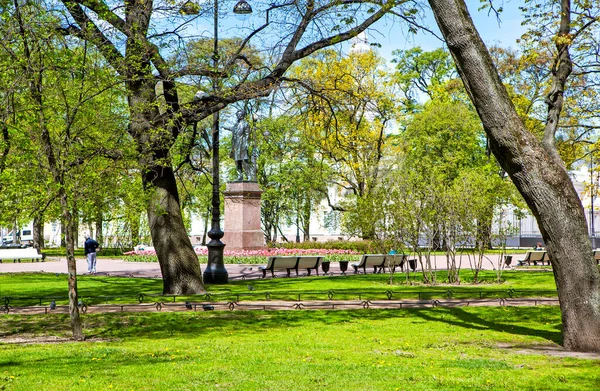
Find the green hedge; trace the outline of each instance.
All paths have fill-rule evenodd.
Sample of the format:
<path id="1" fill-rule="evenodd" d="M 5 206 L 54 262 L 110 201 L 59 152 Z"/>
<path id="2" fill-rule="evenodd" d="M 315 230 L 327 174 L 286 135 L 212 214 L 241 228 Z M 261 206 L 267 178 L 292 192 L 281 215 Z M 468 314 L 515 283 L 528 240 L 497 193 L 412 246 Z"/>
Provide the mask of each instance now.
<path id="1" fill-rule="evenodd" d="M 292 249 L 327 249 L 348 250 L 352 250 L 357 252 L 366 254 L 376 252 L 377 247 L 374 242 L 365 240 L 359 240 L 355 241 L 328 241 L 324 242 L 312 241 L 307 241 L 299 243 L 293 242 L 289 242 L 278 244 L 280 247 Z"/>
<path id="2" fill-rule="evenodd" d="M 130 248 L 115 248 L 105 247 L 97 254 L 100 256 L 122 256 L 124 252 L 131 251 L 134 249 Z M 63 246 L 59 248 L 46 248 L 42 249 L 42 253 L 48 256 L 66 256 L 66 250 Z M 74 256 L 84 256 L 84 248 L 77 248 L 74 252 Z"/>

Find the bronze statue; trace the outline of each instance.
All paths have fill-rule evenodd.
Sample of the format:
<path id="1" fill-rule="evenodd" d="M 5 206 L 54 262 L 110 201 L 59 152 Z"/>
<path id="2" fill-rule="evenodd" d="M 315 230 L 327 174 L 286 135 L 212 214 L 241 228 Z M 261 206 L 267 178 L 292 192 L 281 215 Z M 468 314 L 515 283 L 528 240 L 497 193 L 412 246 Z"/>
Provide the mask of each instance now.
<path id="1" fill-rule="evenodd" d="M 238 176 L 236 181 L 244 181 L 244 173 L 248 181 L 256 181 L 256 171 L 254 165 L 254 159 L 251 159 L 248 149 L 248 142 L 251 130 L 249 124 L 246 120 L 246 113 L 243 109 L 237 112 L 237 125 L 232 130 L 232 150 L 229 156 L 235 160 Z"/>

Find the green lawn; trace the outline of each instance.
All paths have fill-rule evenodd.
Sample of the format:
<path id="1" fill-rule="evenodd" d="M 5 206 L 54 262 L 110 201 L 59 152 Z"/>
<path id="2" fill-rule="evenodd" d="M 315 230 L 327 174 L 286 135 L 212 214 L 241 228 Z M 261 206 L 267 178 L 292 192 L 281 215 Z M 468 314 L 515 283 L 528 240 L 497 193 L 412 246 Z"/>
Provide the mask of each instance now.
<path id="1" fill-rule="evenodd" d="M 425 309 L 330 311 L 221 311 L 82 314 L 86 342 L 70 342 L 69 316 L 61 314 L 39 315 L 0 315 L 0 390 L 380 390 L 600 390 L 600 360 L 550 356 L 545 349 L 556 349 L 562 338 L 559 307 L 477 307 Z M 265 292 L 286 297 L 301 294 L 303 299 L 334 292 L 335 297 L 347 295 L 384 295 L 388 290 L 403 295 L 414 291 L 427 292 L 445 297 L 449 289 L 464 295 L 507 293 L 510 288 L 517 297 L 555 288 L 552 274 L 537 272 L 505 272 L 503 284 L 493 284 L 495 272 L 485 272 L 483 284 L 454 286 L 423 286 L 418 279 L 407 281 L 398 274 L 393 285 L 389 285 L 389 275 L 357 275 L 326 277 L 283 278 L 232 282 L 228 285 L 208 286 L 214 300 L 244 294 L 253 295 L 241 299 L 264 299 Z M 80 295 L 88 302 L 101 301 L 100 296 L 110 297 L 110 301 L 134 300 L 138 293 L 157 294 L 162 290 L 162 281 L 154 279 L 82 276 L 78 278 Z M 0 298 L 64 297 L 66 288 L 65 274 L 0 274 Z M 172 299 L 151 297 L 152 301 Z"/>
<path id="2" fill-rule="evenodd" d="M 306 300 L 317 299 L 325 300 L 331 297 L 337 299 L 386 299 L 391 295 L 392 299 L 478 298 L 550 296 L 554 298 L 556 288 L 552 273 L 540 272 L 506 271 L 503 275 L 504 281 L 500 284 L 495 283 L 495 271 L 483 271 L 481 277 L 483 282 L 475 285 L 468 283 L 471 273 L 465 270 L 462 274 L 464 283 L 460 285 L 423 285 L 420 274 L 412 275 L 408 281 L 403 274 L 395 274 L 393 284 L 389 284 L 389 274 L 378 274 L 264 279 L 240 281 L 234 281 L 226 285 L 211 285 L 206 287 L 211 295 L 209 300 L 218 301 L 262 300 L 268 296 L 272 299 Z M 145 302 L 163 301 L 168 299 L 154 296 L 162 293 L 162 280 L 156 279 L 91 276 L 78 276 L 78 293 L 89 304 L 107 302 L 138 302 L 138 293 L 143 293 Z M 53 297 L 60 303 L 66 302 L 67 275 L 63 274 L 23 273 L 0 274 L 0 297 L 11 297 L 11 304 L 17 306 L 39 304 L 48 304 Z M 176 300 L 183 301 L 190 299 L 197 301 L 206 301 L 207 297 L 203 295 L 191 298 L 181 297 Z M 445 272 L 439 272 L 439 281 L 444 281 Z"/>
<path id="3" fill-rule="evenodd" d="M 65 315 L 0 316 L 0 390 L 11 390 L 277 390 L 596 390 L 600 388 L 599 360 L 553 357 L 545 354 L 543 349 L 555 346 L 561 340 L 559 308 L 553 307 L 467 307 L 399 310 L 224 312 L 113 314 L 94 314 L 82 315 L 88 342 L 2 344 L 5 340 L 20 337 L 34 341 L 34 336 L 60 337 L 69 336 L 68 319 Z"/>

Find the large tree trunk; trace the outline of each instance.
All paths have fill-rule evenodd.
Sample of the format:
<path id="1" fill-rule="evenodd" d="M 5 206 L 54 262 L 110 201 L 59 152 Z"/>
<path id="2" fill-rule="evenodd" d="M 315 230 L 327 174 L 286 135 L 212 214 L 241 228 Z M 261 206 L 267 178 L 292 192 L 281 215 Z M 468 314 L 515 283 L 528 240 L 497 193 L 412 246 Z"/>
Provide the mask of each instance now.
<path id="1" fill-rule="evenodd" d="M 310 239 L 310 224 L 312 208 L 312 199 L 309 197 L 306 201 L 303 206 L 303 225 L 302 229 L 304 234 L 304 241 L 309 241 Z"/>
<path id="2" fill-rule="evenodd" d="M 463 0 L 429 0 L 438 24 L 444 36 L 466 88 L 477 110 L 489 137 L 493 153 L 515 184 L 538 221 L 553 267 L 562 314 L 564 346 L 568 349 L 582 351 L 600 351 L 600 295 L 599 286 L 600 276 L 592 255 L 583 208 L 565 168 L 553 152 L 544 147 L 523 125 L 498 75 L 487 50 L 474 26 Z"/>
<path id="3" fill-rule="evenodd" d="M 64 220 L 65 219 L 61 217 L 60 226 L 60 247 L 66 247 L 65 233 L 66 229 L 66 224 Z"/>
<path id="4" fill-rule="evenodd" d="M 149 193 L 147 209 L 149 228 L 162 273 L 164 294 L 196 294 L 205 293 L 199 261 L 186 231 L 182 216 L 176 180 L 171 164 L 169 151 L 177 135 L 176 120 L 156 123 L 155 119 L 161 117 L 156 105 L 157 98 L 154 87 L 154 80 L 132 82 L 127 86 L 131 92 L 128 98 L 131 115 L 130 133 L 137 142 L 142 170 L 142 181 L 145 191 Z M 178 100 L 170 94 L 171 89 L 163 83 L 165 99 L 169 102 Z"/>
<path id="5" fill-rule="evenodd" d="M 129 221 L 130 227 L 130 235 L 131 247 L 134 247 L 140 244 L 140 219 L 139 215 L 134 216 L 130 217 Z"/>
<path id="6" fill-rule="evenodd" d="M 33 247 L 41 251 L 44 247 L 44 234 L 43 225 L 44 223 L 42 218 L 35 216 L 33 222 Z"/>
<path id="7" fill-rule="evenodd" d="M 104 247 L 103 223 L 103 221 L 102 214 L 100 213 L 95 223 L 95 228 L 96 232 L 95 233 L 96 237 L 96 241 L 100 244 L 101 247 Z"/>
<path id="8" fill-rule="evenodd" d="M 205 293 L 201 275 L 200 264 L 186 232 L 181 212 L 175 177 L 172 168 L 163 166 L 147 171 L 143 178 L 144 185 L 150 192 L 148 211 L 148 220 L 153 243 L 158 257 L 163 278 L 163 294 L 192 294 Z"/>
<path id="9" fill-rule="evenodd" d="M 15 221 L 13 225 L 12 232 L 12 244 L 20 244 L 20 229 L 18 223 Z"/>

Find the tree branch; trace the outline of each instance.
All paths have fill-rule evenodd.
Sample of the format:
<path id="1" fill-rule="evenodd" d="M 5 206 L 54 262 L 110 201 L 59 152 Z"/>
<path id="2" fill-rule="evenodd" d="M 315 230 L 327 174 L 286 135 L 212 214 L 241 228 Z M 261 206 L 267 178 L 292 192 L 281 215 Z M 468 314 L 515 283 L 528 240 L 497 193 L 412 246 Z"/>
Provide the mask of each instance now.
<path id="1" fill-rule="evenodd" d="M 301 20 L 294 34 L 277 64 L 267 75 L 258 80 L 239 84 L 228 90 L 221 91 L 220 95 L 212 95 L 203 102 L 196 102 L 189 105 L 183 110 L 183 116 L 188 123 L 201 120 L 211 114 L 224 108 L 228 105 L 235 102 L 269 95 L 281 82 L 284 74 L 294 62 L 310 55 L 318 50 L 355 37 L 388 13 L 395 3 L 390 1 L 385 4 L 376 12 L 359 24 L 345 32 L 324 38 L 298 50 L 295 50 L 312 19 L 316 16 L 312 8 L 314 2 L 310 1 L 307 6 L 307 11 Z M 356 1 L 343 1 L 342 4 L 361 3 Z M 323 11 L 324 7 L 318 10 Z"/>
<path id="2" fill-rule="evenodd" d="M 78 37 L 88 40 L 94 44 L 114 69 L 121 74 L 125 74 L 126 68 L 123 63 L 124 57 L 116 48 L 112 42 L 103 34 L 93 21 L 89 18 L 80 5 L 73 1 L 69 0 L 62 1 L 67 8 L 74 19 L 79 26 L 79 30 L 73 26 L 69 26 L 65 31 L 72 31 L 76 33 Z"/>
<path id="3" fill-rule="evenodd" d="M 560 116 L 564 102 L 564 92 L 567 79 L 571 73 L 572 69 L 572 64 L 569 52 L 569 48 L 573 38 L 570 33 L 571 16 L 570 5 L 570 0 L 561 0 L 561 20 L 559 30 L 555 38 L 555 42 L 558 53 L 554 59 L 551 71 L 552 75 L 552 87 L 545 100 L 548 107 L 547 119 L 542 142 L 545 149 L 550 153 L 557 154 L 555 144 L 556 132 L 558 128 Z"/>
<path id="4" fill-rule="evenodd" d="M 72 0 L 76 3 L 89 9 L 97 14 L 100 18 L 105 20 L 122 33 L 129 36 L 125 21 L 117 15 L 108 7 L 106 3 L 96 0 Z"/>

